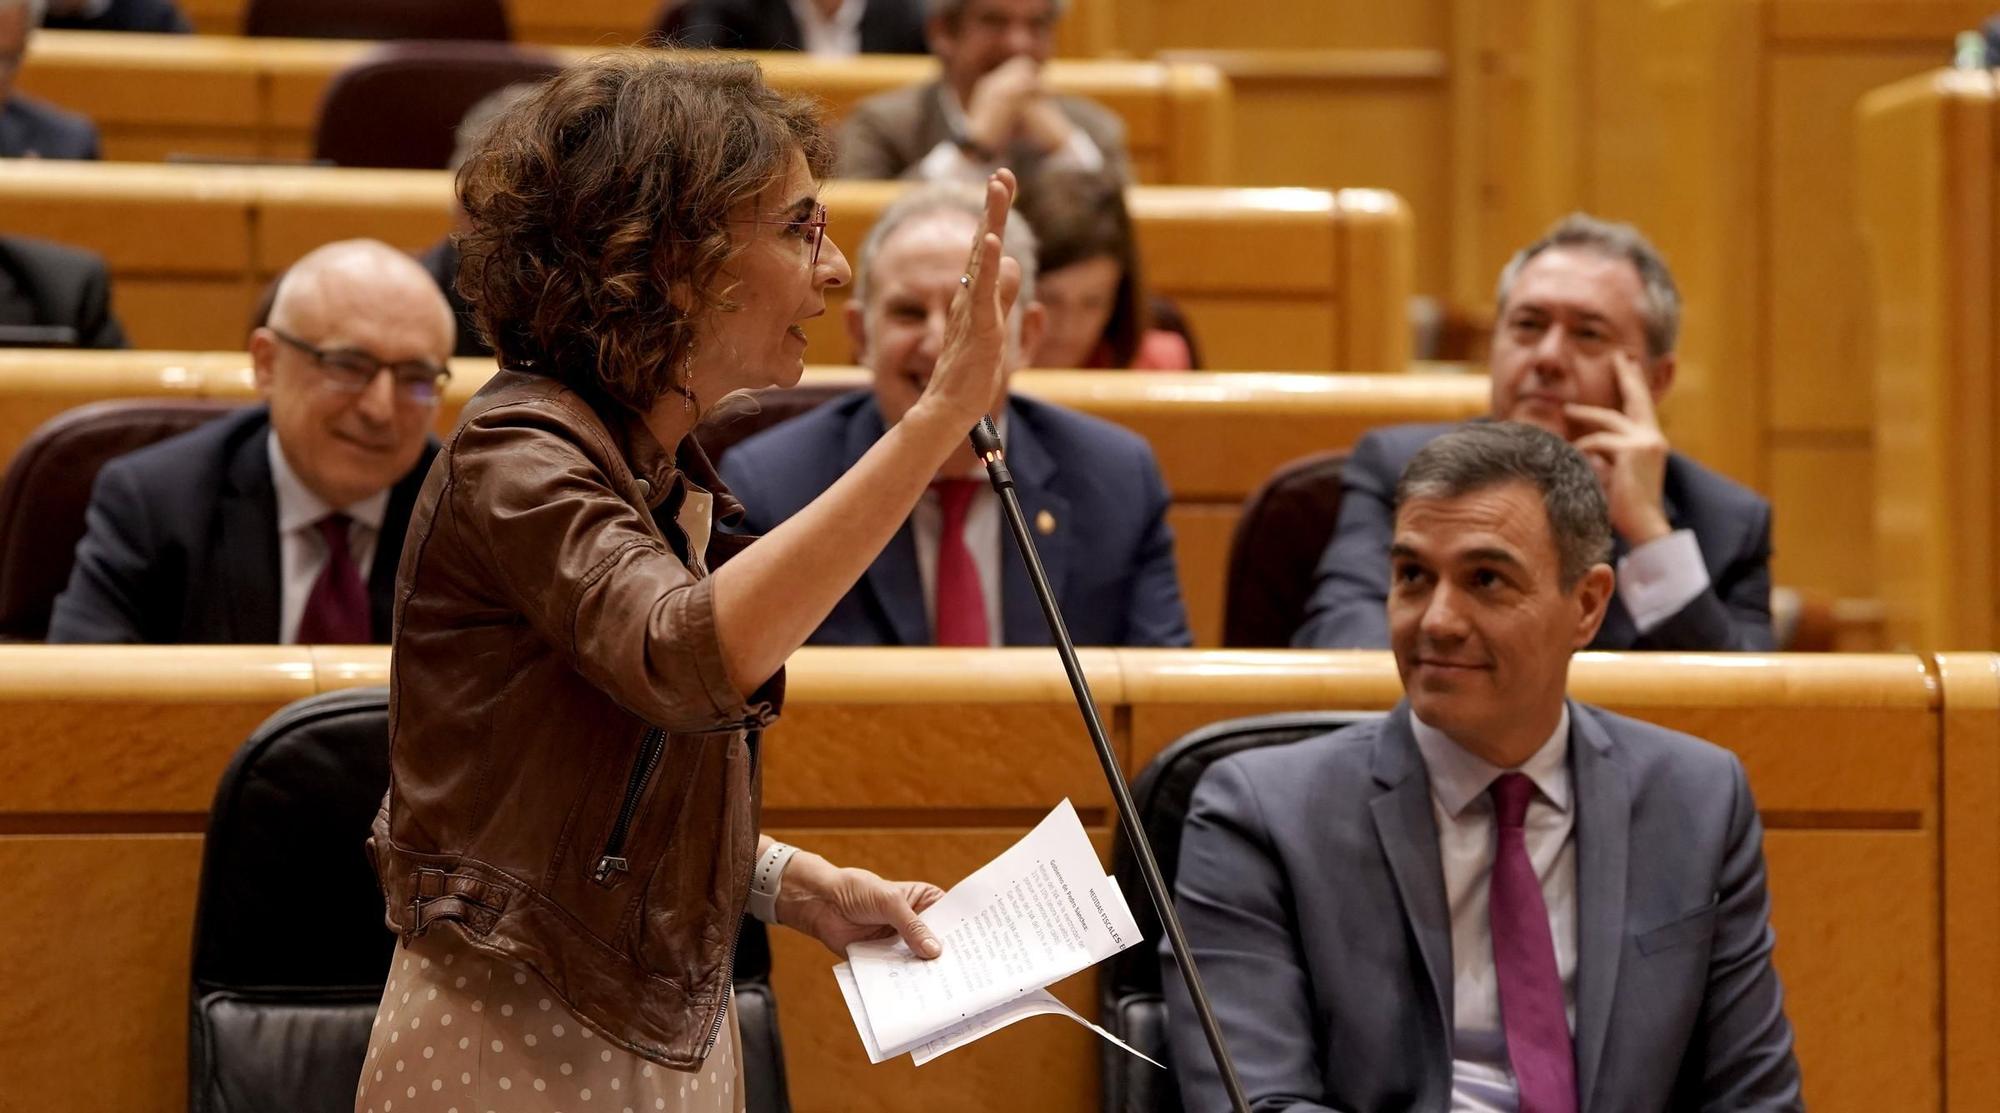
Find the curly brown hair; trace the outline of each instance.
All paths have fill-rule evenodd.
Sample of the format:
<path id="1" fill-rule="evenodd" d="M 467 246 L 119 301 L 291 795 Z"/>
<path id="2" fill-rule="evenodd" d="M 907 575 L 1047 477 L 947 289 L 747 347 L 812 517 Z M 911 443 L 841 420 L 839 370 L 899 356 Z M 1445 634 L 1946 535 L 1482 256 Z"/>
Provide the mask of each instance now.
<path id="1" fill-rule="evenodd" d="M 690 349 L 693 322 L 705 312 L 733 307 L 717 278 L 733 247 L 727 223 L 731 207 L 781 182 L 793 151 L 801 151 L 813 176 L 824 177 L 831 168 L 832 147 L 815 104 L 771 91 L 754 62 L 693 61 L 657 51 L 631 50 L 601 55 L 564 70 L 500 116 L 457 174 L 457 188 L 469 229 L 459 235 L 458 289 L 470 304 L 479 331 L 505 366 L 550 375 L 644 412 L 666 391 L 687 392 L 677 373 Z"/>

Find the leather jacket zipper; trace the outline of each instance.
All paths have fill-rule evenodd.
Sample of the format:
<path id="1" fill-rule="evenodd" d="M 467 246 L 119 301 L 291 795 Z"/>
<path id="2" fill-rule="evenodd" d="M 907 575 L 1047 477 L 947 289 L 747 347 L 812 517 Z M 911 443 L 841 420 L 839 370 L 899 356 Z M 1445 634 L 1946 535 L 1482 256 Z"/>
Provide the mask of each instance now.
<path id="1" fill-rule="evenodd" d="M 664 749 L 664 731 L 656 727 L 649 729 L 642 742 L 641 752 L 633 766 L 619 812 L 593 872 L 593 880 L 601 885 L 609 885 L 613 874 L 627 872 L 629 865 L 624 853 L 624 846 L 642 794 L 660 762 Z"/>
<path id="2" fill-rule="evenodd" d="M 737 932 L 732 935 L 725 959 L 726 978 L 724 995 L 716 1016 L 709 1029 L 702 1054 L 705 1061 L 718 1039 L 733 996 L 734 974 L 734 963 L 741 936 L 741 923 Z M 752 878 L 746 875 L 743 888 L 747 892 Z M 755 872 L 754 860 L 750 871 Z"/>

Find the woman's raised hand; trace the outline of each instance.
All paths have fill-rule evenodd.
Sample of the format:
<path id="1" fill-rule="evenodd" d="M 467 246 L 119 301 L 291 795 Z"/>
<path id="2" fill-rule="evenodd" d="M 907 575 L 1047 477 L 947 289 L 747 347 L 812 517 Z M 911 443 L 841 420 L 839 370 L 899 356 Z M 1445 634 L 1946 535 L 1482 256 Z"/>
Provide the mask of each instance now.
<path id="1" fill-rule="evenodd" d="M 1017 188 L 1013 172 L 1002 168 L 987 180 L 983 224 L 972 245 L 967 270 L 951 306 L 939 359 L 918 406 L 933 409 L 959 429 L 967 431 L 992 408 L 1004 384 L 1003 370 L 1009 335 L 1009 319 L 1022 281 L 1018 262 L 1001 254 L 1006 221 Z"/>

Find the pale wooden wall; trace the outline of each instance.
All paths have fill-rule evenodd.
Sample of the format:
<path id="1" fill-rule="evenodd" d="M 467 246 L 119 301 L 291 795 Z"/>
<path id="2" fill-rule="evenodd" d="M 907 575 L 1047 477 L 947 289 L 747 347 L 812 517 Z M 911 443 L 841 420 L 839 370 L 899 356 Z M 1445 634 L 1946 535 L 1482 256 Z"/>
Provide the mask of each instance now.
<path id="1" fill-rule="evenodd" d="M 1686 300 L 1682 378 L 1669 412 L 1675 442 L 1773 498 L 1777 579 L 1841 596 L 1873 596 L 1877 582 L 1872 538 L 1873 408 L 1863 257 L 1856 218 L 1854 106 L 1866 90 L 1947 61 L 1953 32 L 1978 24 L 1990 5 L 1932 0 L 1550 0 L 1487 7 L 1470 0 L 1454 12 L 1479 13 L 1486 60 L 1461 102 L 1491 109 L 1485 119 L 1461 118 L 1462 134 L 1490 137 L 1464 166 L 1454 257 L 1454 294 L 1466 304 L 1484 297 L 1511 244 L 1573 207 L 1634 221 L 1651 234 L 1673 265 Z"/>
<path id="2" fill-rule="evenodd" d="M 1858 222 L 1869 264 L 1863 277 L 1872 310 L 1857 326 L 1872 333 L 1873 510 L 1880 589 L 1889 636 L 1896 644 L 1932 648 L 1968 648 L 2000 644 L 2000 568 L 1995 559 L 2000 521 L 2000 391 L 1995 311 L 2000 308 L 2000 220 L 2000 181 L 1996 181 L 1996 128 L 2000 128 L 2000 92 L 1991 73 L 1939 70 L 1901 81 L 1868 95 L 1859 111 Z"/>

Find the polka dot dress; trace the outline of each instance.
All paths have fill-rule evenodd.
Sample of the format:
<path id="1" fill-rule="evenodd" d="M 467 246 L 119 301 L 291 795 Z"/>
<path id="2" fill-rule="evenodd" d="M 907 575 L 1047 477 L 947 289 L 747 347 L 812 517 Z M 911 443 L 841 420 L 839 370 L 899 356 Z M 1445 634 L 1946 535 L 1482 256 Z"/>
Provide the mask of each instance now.
<path id="1" fill-rule="evenodd" d="M 683 1072 L 654 1064 L 600 1038 L 551 997 L 544 983 L 496 958 L 470 948 L 448 932 L 433 932 L 397 946 L 366 1056 L 354 1107 L 361 1113 L 744 1113 L 744 1090 L 733 1007 L 709 1057 L 697 1072 Z"/>

